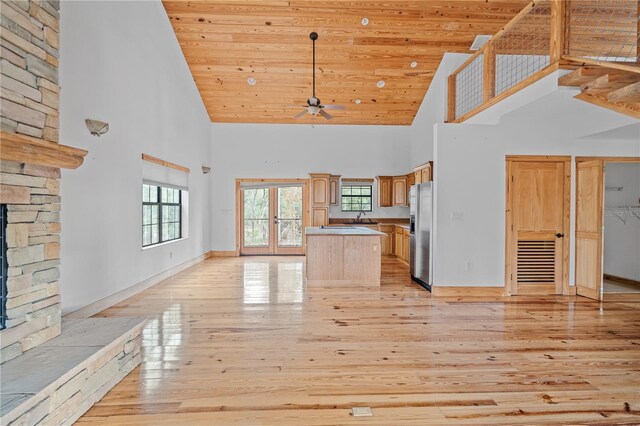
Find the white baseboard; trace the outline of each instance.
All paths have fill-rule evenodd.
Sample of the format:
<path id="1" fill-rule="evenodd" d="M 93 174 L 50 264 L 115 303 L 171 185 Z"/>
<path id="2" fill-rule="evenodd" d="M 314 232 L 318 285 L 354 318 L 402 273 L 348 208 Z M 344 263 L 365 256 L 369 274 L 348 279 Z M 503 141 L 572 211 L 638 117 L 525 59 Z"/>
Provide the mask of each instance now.
<path id="1" fill-rule="evenodd" d="M 170 269 L 120 291 L 77 310 L 64 315 L 64 319 L 83 319 L 88 318 L 112 306 L 117 304 L 138 293 L 194 265 L 212 256 L 210 251 L 195 258 L 174 267 Z"/>

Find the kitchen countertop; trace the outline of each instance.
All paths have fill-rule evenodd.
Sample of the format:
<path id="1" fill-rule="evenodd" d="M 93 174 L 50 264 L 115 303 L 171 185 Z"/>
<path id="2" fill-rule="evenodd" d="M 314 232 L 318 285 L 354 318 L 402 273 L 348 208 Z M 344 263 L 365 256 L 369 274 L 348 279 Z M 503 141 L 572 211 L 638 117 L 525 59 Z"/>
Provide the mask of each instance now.
<path id="1" fill-rule="evenodd" d="M 410 223 L 403 223 L 383 222 L 374 224 L 366 223 L 357 224 L 347 223 L 333 223 L 329 226 L 342 227 L 370 227 L 368 228 L 374 227 L 378 228 L 381 226 L 396 226 L 408 230 L 410 229 Z"/>
<path id="2" fill-rule="evenodd" d="M 323 228 L 317 227 L 307 227 L 304 233 L 308 236 L 331 235 L 370 236 L 380 236 L 385 235 L 384 233 L 362 226 L 336 225 L 338 226 L 331 226 Z"/>

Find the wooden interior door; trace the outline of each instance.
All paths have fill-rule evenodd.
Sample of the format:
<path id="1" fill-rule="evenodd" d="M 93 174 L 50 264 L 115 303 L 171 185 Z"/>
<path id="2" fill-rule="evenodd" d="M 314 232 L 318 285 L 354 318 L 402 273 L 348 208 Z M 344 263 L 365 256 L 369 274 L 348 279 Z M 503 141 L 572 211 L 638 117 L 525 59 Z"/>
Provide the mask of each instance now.
<path id="1" fill-rule="evenodd" d="M 306 184 L 293 183 L 280 186 L 268 185 L 240 189 L 240 254 L 247 255 L 304 255 L 304 246 L 305 242 L 304 229 L 308 221 L 307 207 L 308 193 Z"/>
<path id="2" fill-rule="evenodd" d="M 575 256 L 576 268 L 575 272 L 576 294 L 598 300 L 602 298 L 603 278 L 603 264 L 604 188 L 604 160 L 591 160 L 576 162 L 576 215 Z"/>
<path id="3" fill-rule="evenodd" d="M 518 161 L 508 161 L 507 210 L 507 293 L 512 295 L 525 294 L 563 294 L 568 283 L 569 181 L 570 159 L 550 160 L 546 157 L 540 161 L 536 161 L 536 157 L 528 157 Z"/>

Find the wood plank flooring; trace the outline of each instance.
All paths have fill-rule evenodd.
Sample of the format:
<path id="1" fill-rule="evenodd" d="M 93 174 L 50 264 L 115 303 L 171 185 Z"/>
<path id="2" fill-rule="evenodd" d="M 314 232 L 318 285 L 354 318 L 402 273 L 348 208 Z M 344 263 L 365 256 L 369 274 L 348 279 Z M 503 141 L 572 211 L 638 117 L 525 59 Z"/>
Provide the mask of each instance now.
<path id="1" fill-rule="evenodd" d="M 383 258 L 383 283 L 380 288 L 336 289 L 303 287 L 303 257 L 250 258 L 211 258 L 99 314 L 106 317 L 144 316 L 151 318 L 144 332 L 143 364 L 121 382 L 79 420 L 80 425 L 334 425 L 589 424 L 640 424 L 640 301 L 596 302 L 578 297 L 522 297 L 463 300 L 456 298 L 434 298 L 409 280 L 407 267 L 391 257 Z M 350 408 L 356 406 L 371 406 L 374 417 L 351 417 Z"/>

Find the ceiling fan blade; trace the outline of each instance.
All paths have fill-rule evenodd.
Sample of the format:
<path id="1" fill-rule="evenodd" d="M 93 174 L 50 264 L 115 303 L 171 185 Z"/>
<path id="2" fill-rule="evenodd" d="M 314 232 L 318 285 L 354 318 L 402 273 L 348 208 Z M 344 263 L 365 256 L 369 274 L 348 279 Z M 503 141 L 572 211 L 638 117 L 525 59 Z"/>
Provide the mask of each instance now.
<path id="1" fill-rule="evenodd" d="M 306 109 L 293 117 L 296 119 L 301 118 L 303 116 L 307 113 L 307 110 Z"/>
<path id="2" fill-rule="evenodd" d="M 325 118 L 329 120 L 331 120 L 333 117 L 322 109 L 319 112 L 319 114 L 323 116 Z"/>
<path id="3" fill-rule="evenodd" d="M 329 109 L 340 110 L 344 110 L 345 108 L 345 106 L 339 105 L 323 105 L 324 108 Z"/>

